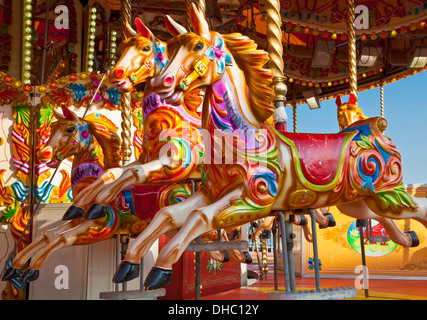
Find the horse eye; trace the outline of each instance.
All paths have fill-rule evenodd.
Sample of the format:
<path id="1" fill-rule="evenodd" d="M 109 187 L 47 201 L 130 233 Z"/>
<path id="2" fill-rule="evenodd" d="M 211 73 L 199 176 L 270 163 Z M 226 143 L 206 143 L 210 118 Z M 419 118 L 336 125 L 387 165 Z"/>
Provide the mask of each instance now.
<path id="1" fill-rule="evenodd" d="M 66 133 L 70 134 L 74 132 L 75 131 L 75 127 L 71 126 L 67 128 Z"/>
<path id="2" fill-rule="evenodd" d="M 199 51 L 203 49 L 204 47 L 204 43 L 202 42 L 197 42 L 194 48 L 194 51 Z"/>
<path id="3" fill-rule="evenodd" d="M 149 46 L 145 46 L 142 51 L 145 52 L 147 52 L 151 50 L 151 47 Z"/>

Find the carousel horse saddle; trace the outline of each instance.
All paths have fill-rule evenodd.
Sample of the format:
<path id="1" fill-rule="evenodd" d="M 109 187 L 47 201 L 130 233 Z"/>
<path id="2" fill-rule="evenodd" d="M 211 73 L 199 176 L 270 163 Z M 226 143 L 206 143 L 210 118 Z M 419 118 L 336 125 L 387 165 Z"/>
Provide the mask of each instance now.
<path id="1" fill-rule="evenodd" d="M 280 133 L 293 143 L 296 163 L 296 166 L 301 170 L 299 174 L 302 174 L 304 179 L 310 183 L 317 186 L 325 186 L 333 182 L 337 174 L 343 149 L 347 148 L 348 137 L 349 133 L 327 134 L 297 133 L 285 132 Z"/>
<path id="2" fill-rule="evenodd" d="M 129 203 L 131 213 L 137 217 L 142 220 L 152 219 L 159 210 L 159 202 L 162 191 L 169 185 L 143 185 L 139 186 L 134 186 L 129 190 L 123 191 L 127 203 Z"/>

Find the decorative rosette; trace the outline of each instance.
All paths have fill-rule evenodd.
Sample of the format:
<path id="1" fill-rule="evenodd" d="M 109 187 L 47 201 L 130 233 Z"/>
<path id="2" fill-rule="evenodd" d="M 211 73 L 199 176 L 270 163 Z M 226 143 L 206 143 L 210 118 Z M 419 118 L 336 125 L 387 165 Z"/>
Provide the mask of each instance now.
<path id="1" fill-rule="evenodd" d="M 231 54 L 226 51 L 224 47 L 224 43 L 223 39 L 219 36 L 217 35 L 215 39 L 215 45 L 208 48 L 207 52 L 205 54 L 208 59 L 212 61 L 216 61 L 216 65 L 217 65 L 216 71 L 218 75 L 222 75 L 224 73 L 226 65 L 227 66 L 231 66 L 232 64 L 232 58 Z"/>
<path id="2" fill-rule="evenodd" d="M 169 62 L 167 58 L 166 59 L 165 49 L 165 45 L 159 42 L 155 44 L 154 44 L 153 48 L 154 54 L 154 63 L 159 66 L 163 70 L 168 63 Z"/>

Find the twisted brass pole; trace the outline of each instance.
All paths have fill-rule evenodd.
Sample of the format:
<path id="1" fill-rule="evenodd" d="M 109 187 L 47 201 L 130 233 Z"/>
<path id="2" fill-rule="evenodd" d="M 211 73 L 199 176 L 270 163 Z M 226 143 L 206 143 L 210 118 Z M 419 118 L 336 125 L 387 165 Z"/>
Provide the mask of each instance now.
<path id="1" fill-rule="evenodd" d="M 383 83 L 381 83 L 380 90 L 380 105 L 381 113 L 381 117 L 384 118 L 384 88 Z"/>
<path id="2" fill-rule="evenodd" d="M 268 52 L 270 57 L 269 66 L 274 76 L 273 80 L 273 84 L 275 92 L 275 96 L 274 100 L 276 108 L 283 107 L 286 99 L 287 87 L 285 83 L 286 78 L 283 73 L 284 66 L 283 59 L 282 34 L 281 25 L 282 23 L 280 13 L 280 0 L 267 0 L 265 5 L 267 16 L 267 37 L 269 45 L 268 48 Z"/>
<path id="3" fill-rule="evenodd" d="M 356 47 L 356 43 L 355 20 L 355 9 L 354 0 L 347 0 L 347 22 L 348 46 L 349 68 L 349 79 L 350 93 L 353 94 L 357 101 L 358 88 L 357 79 L 357 66 Z"/>
<path id="4" fill-rule="evenodd" d="M 120 107 L 122 118 L 122 125 L 121 123 L 122 131 L 121 135 L 122 139 L 121 147 L 122 157 L 122 162 L 124 166 L 129 163 L 132 155 L 131 142 L 131 128 L 132 122 L 131 97 L 131 93 L 122 93 L 120 99 Z M 132 7 L 131 0 L 121 0 L 122 8 L 121 12 L 122 14 L 123 26 L 127 22 L 132 25 L 132 16 L 131 9 Z"/>

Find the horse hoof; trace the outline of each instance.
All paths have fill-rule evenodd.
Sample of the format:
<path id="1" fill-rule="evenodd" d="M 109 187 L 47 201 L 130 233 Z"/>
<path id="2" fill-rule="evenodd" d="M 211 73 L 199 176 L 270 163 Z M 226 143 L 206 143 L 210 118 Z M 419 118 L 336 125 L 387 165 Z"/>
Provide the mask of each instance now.
<path id="1" fill-rule="evenodd" d="M 173 271 L 171 270 L 155 267 L 154 266 L 148 275 L 144 283 L 145 290 L 155 290 L 161 288 L 163 288 L 169 285 L 172 279 Z"/>
<path id="2" fill-rule="evenodd" d="M 323 215 L 326 216 L 327 216 L 328 220 L 328 224 L 325 226 L 323 226 L 319 225 L 319 229 L 325 229 L 329 227 L 333 227 L 336 226 L 336 222 L 332 214 L 331 213 L 327 213 Z"/>
<path id="3" fill-rule="evenodd" d="M 230 258 L 227 252 L 225 251 L 223 251 L 223 261 L 222 261 L 223 263 L 231 261 L 230 260 Z"/>
<path id="4" fill-rule="evenodd" d="M 24 272 L 24 270 L 20 269 L 12 268 L 14 267 L 9 267 L 4 274 L 2 278 L 2 281 L 7 281 L 11 280 L 15 278 L 21 277 Z"/>
<path id="5" fill-rule="evenodd" d="M 113 281 L 113 282 L 117 283 L 121 283 L 126 282 L 132 280 L 136 278 L 140 275 L 140 265 L 126 261 L 122 261 L 119 267 L 114 276 Z"/>
<path id="6" fill-rule="evenodd" d="M 249 252 L 244 252 L 244 255 L 245 259 L 244 263 L 249 264 L 253 262 L 252 258 Z"/>
<path id="7" fill-rule="evenodd" d="M 66 221 L 72 220 L 83 217 L 84 213 L 84 209 L 80 208 L 76 206 L 72 205 L 66 212 L 61 220 Z"/>
<path id="8" fill-rule="evenodd" d="M 410 235 L 412 242 L 410 247 L 416 247 L 418 246 L 420 242 L 419 243 L 419 239 L 417 235 L 414 231 L 404 231 Z"/>
<path id="9" fill-rule="evenodd" d="M 89 220 L 96 220 L 96 219 L 105 217 L 107 214 L 107 210 L 106 206 L 101 205 L 97 204 L 95 204 L 91 206 L 87 212 L 84 217 L 84 219 Z"/>
<path id="10" fill-rule="evenodd" d="M 270 230 L 264 230 L 260 235 L 260 239 L 269 239 L 271 237 L 272 231 Z"/>
<path id="11" fill-rule="evenodd" d="M 296 225 L 303 226 L 307 225 L 307 220 L 305 216 L 303 215 L 299 215 L 300 219 L 300 222 Z"/>
<path id="12" fill-rule="evenodd" d="M 39 277 L 39 270 L 29 269 L 27 269 L 22 275 L 19 281 L 22 283 L 28 283 L 37 280 Z"/>
<path id="13" fill-rule="evenodd" d="M 232 229 L 230 236 L 230 240 L 236 240 L 240 238 L 240 234 L 239 230 L 234 229 L 233 231 Z"/>

